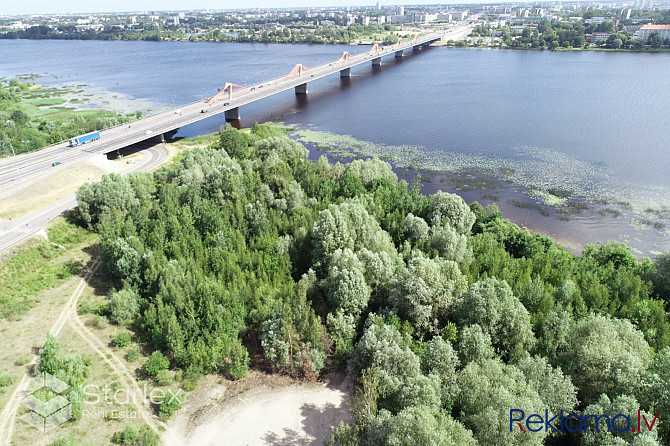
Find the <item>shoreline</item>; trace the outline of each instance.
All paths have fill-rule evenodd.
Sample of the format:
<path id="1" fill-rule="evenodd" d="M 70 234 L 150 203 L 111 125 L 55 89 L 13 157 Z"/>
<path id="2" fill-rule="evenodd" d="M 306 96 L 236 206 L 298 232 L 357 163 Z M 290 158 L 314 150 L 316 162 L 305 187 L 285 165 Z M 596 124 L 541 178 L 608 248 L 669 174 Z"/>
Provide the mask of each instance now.
<path id="1" fill-rule="evenodd" d="M 375 41 L 366 42 L 362 41 L 352 42 L 309 42 L 303 41 L 299 42 L 281 41 L 243 40 L 202 40 L 180 39 L 164 39 L 160 40 L 144 39 L 93 39 L 71 38 L 28 38 L 24 37 L 8 38 L 0 37 L 0 41 L 14 41 L 18 40 L 39 41 L 49 40 L 52 41 L 87 41 L 91 40 L 105 42 L 130 42 L 175 43 L 179 42 L 184 43 L 224 43 L 247 44 L 270 44 L 293 45 L 334 45 L 357 46 L 367 46 L 375 44 Z M 458 45 L 458 42 L 466 42 L 464 39 L 456 40 L 451 39 L 446 41 L 438 41 L 431 44 L 430 47 L 444 47 L 462 49 L 481 49 L 506 50 L 528 52 L 581 52 L 585 51 L 615 53 L 648 53 L 652 54 L 661 53 L 670 53 L 670 48 L 646 49 L 638 50 L 627 48 L 613 49 L 615 48 L 595 48 L 591 47 L 587 48 L 558 48 L 554 49 L 546 48 L 522 48 L 494 45 L 485 45 L 481 46 L 468 44 Z M 381 41 L 376 43 L 382 45 Z"/>

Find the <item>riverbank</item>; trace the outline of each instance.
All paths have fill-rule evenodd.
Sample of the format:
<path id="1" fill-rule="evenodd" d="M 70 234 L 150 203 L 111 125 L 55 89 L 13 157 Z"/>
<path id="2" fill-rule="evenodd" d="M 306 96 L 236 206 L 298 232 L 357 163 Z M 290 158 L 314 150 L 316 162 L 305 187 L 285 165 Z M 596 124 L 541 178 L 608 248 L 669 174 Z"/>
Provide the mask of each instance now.
<path id="1" fill-rule="evenodd" d="M 332 160 L 345 162 L 359 158 L 376 157 L 391 163 L 398 176 L 410 182 L 419 180 L 423 193 L 428 195 L 440 190 L 459 194 L 469 203 L 476 201 L 485 206 L 497 205 L 506 217 L 519 226 L 550 237 L 560 246 L 579 255 L 587 244 L 612 240 L 624 242 L 639 256 L 655 256 L 670 249 L 670 196 L 650 190 L 645 194 L 626 188 L 624 184 L 614 179 L 608 169 L 593 163 L 584 162 L 552 150 L 533 147 L 517 147 L 515 157 L 499 157 L 483 154 L 469 154 L 430 149 L 422 146 L 379 144 L 357 139 L 350 136 L 317 131 L 299 127 L 291 136 L 309 147 L 313 160 L 324 154 Z"/>
<path id="2" fill-rule="evenodd" d="M 560 48 L 544 48 L 522 47 L 513 47 L 501 45 L 492 45 L 494 44 L 484 45 L 474 44 L 466 40 L 454 41 L 449 40 L 445 41 L 436 42 L 431 46 L 440 46 L 456 48 L 473 49 L 491 49 L 508 50 L 526 52 L 541 52 L 545 51 L 552 52 L 584 52 L 589 51 L 594 52 L 617 53 L 666 53 L 670 52 L 670 48 L 663 48 L 655 49 L 649 48 L 638 50 L 627 48 L 618 48 L 620 49 L 596 47 L 591 46 L 586 48 L 580 47 Z"/>
<path id="3" fill-rule="evenodd" d="M 42 75 L 31 73 L 9 78 L 0 78 L 0 110 L 5 111 L 4 124 L 0 125 L 3 135 L 0 139 L 0 158 L 12 156 L 37 150 L 66 140 L 72 137 L 130 122 L 140 118 L 145 113 L 151 112 L 155 106 L 148 101 L 136 100 L 131 97 L 81 83 L 63 83 L 47 86 L 36 82 Z"/>

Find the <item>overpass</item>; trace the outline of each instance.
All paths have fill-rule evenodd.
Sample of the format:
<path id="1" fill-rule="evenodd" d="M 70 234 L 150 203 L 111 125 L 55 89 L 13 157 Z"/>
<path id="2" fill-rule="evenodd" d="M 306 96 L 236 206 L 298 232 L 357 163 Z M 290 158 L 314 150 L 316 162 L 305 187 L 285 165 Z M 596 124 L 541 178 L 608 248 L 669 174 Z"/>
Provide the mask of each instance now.
<path id="1" fill-rule="evenodd" d="M 100 131 L 100 139 L 71 149 L 65 142 L 0 162 L 0 189 L 11 187 L 18 182 L 42 174 L 47 175 L 53 171 L 96 154 L 105 154 L 153 138 L 161 138 L 164 133 L 224 112 L 227 121 L 240 120 L 240 107 L 278 93 L 292 89 L 299 95 L 308 93 L 308 83 L 339 72 L 341 77 L 351 76 L 351 68 L 362 64 L 369 63 L 374 66 L 380 66 L 384 56 L 403 57 L 405 50 L 417 51 L 443 38 L 443 33 L 439 32 L 423 36 L 416 36 L 410 40 L 402 41 L 390 46 L 382 46 L 375 44 L 368 52 L 352 55 L 346 51 L 337 61 L 310 68 L 298 63 L 288 75 L 247 87 L 227 83 L 216 95 L 205 100 L 191 103 L 126 124 Z M 53 168 L 53 162 L 63 163 Z"/>

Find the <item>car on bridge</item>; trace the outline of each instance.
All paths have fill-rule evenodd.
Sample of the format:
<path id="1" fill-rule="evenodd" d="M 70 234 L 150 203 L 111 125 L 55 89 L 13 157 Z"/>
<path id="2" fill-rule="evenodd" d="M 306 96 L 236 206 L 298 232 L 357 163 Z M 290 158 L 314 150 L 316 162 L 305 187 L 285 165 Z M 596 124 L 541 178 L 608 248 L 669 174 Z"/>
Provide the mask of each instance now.
<path id="1" fill-rule="evenodd" d="M 62 164 L 61 162 L 53 162 L 52 165 L 52 167 L 55 167 Z"/>

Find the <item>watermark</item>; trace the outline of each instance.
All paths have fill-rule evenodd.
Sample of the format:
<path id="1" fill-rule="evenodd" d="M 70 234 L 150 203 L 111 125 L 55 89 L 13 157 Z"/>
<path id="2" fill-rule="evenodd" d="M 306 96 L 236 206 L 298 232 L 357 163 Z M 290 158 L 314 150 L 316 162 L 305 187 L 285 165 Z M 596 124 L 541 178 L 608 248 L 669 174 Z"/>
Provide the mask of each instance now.
<path id="1" fill-rule="evenodd" d="M 549 410 L 545 410 L 544 416 L 537 414 L 531 414 L 526 417 L 525 412 L 520 409 L 510 409 L 510 433 L 518 429 L 522 432 L 537 432 L 541 431 L 548 432 L 576 432 L 580 431 L 584 432 L 588 429 L 592 429 L 598 432 L 602 429 L 607 431 L 640 433 L 646 426 L 648 432 L 652 430 L 658 418 L 657 411 L 650 423 L 646 415 L 641 413 L 639 408 L 637 412 L 637 421 L 633 416 L 625 414 L 616 414 L 611 416 L 606 414 L 576 414 L 572 413 L 565 416 L 563 410 L 551 417 Z"/>
<path id="2" fill-rule="evenodd" d="M 60 394 L 68 389 L 70 385 L 45 372 L 43 372 L 30 380 L 26 389 L 20 392 L 20 404 L 31 410 L 19 418 L 41 431 L 46 432 L 68 421 L 72 416 L 72 410 L 70 402 Z"/>
<path id="3" fill-rule="evenodd" d="M 112 387 L 89 384 L 82 387 L 83 399 L 81 413 L 81 418 L 98 419 L 136 419 L 153 416 L 143 408 L 149 404 L 157 406 L 164 404 L 174 404 L 183 405 L 185 395 L 181 389 L 159 388 L 150 389 L 144 384 L 142 388 L 132 389 L 114 386 Z M 71 403 L 61 394 L 68 389 L 69 385 L 47 373 L 41 373 L 30 381 L 26 390 L 21 392 L 21 404 L 31 410 L 20 418 L 44 433 L 73 418 Z"/>

